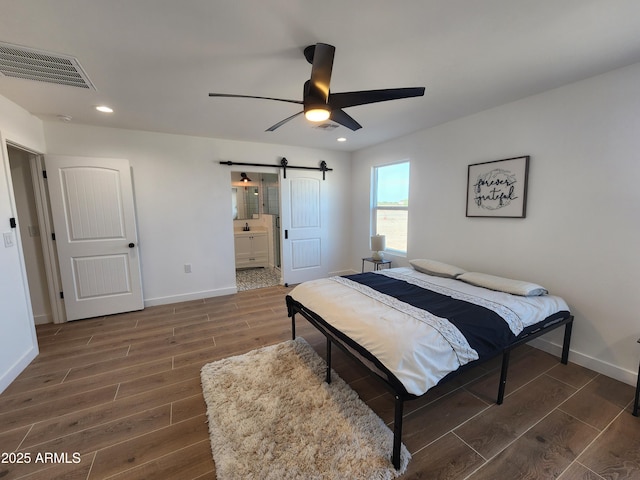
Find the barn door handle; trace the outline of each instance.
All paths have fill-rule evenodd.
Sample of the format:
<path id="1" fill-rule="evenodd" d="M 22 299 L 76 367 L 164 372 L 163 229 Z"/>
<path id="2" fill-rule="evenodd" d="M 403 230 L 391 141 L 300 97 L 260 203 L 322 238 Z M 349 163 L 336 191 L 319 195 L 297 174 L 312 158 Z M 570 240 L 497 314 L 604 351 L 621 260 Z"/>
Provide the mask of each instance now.
<path id="1" fill-rule="evenodd" d="M 285 239 L 288 239 L 288 231 L 289 230 L 285 229 Z"/>
<path id="2" fill-rule="evenodd" d="M 129 243 L 128 246 L 130 248 L 134 248 L 135 246 L 135 244 L 133 243 Z"/>

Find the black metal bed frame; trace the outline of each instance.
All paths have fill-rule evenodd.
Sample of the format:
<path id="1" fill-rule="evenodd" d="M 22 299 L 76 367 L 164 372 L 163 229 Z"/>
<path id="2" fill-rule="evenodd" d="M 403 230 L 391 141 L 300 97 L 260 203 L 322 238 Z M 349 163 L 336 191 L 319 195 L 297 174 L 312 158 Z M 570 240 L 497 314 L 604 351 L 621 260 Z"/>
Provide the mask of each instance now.
<path id="1" fill-rule="evenodd" d="M 292 325 L 292 338 L 296 339 L 295 326 L 295 317 L 298 312 L 326 337 L 326 382 L 331 384 L 331 348 L 334 343 L 349 356 L 369 370 L 372 376 L 380 381 L 391 391 L 395 399 L 394 426 L 394 437 L 391 462 L 396 470 L 400 468 L 400 458 L 404 401 L 420 398 L 413 394 L 408 393 L 404 386 L 393 373 L 386 368 L 377 358 L 346 335 L 329 324 L 324 319 L 295 300 L 287 294 L 286 299 L 288 315 L 291 319 Z M 492 357 L 468 363 L 443 379 L 441 383 L 474 366 L 502 354 L 502 363 L 496 403 L 503 404 L 510 355 L 511 351 L 515 348 L 564 325 L 565 327 L 561 359 L 561 363 L 567 365 L 568 359 L 572 328 L 574 317 L 570 315 L 566 317 L 521 336 L 517 337 L 515 341 Z M 359 356 L 372 363 L 384 376 L 377 373 L 362 360 Z"/>

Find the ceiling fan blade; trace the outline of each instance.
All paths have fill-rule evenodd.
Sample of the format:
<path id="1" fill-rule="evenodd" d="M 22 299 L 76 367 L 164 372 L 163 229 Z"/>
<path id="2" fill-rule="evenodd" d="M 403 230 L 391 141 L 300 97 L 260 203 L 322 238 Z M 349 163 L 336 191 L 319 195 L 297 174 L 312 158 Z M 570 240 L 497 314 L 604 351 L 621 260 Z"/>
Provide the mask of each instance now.
<path id="1" fill-rule="evenodd" d="M 331 112 L 330 119 L 335 122 L 340 124 L 348 128 L 353 131 L 359 130 L 362 126 L 354 119 L 342 110 L 340 109 L 333 109 Z"/>
<path id="2" fill-rule="evenodd" d="M 277 123 L 270 127 L 266 130 L 264 131 L 273 131 L 294 118 L 303 113 L 302 111 L 299 112 Z"/>
<path id="3" fill-rule="evenodd" d="M 309 90 L 308 94 L 315 100 L 326 104 L 329 94 L 329 90 L 335 51 L 335 46 L 322 43 L 315 44 L 313 52 L 313 59 Z"/>
<path id="4" fill-rule="evenodd" d="M 303 104 L 303 102 L 301 101 L 285 99 L 257 96 L 241 95 L 233 94 L 213 93 L 209 93 L 209 97 L 217 97 L 238 98 L 261 99 L 269 100 L 278 101 L 297 104 Z"/>
<path id="5" fill-rule="evenodd" d="M 425 87 L 417 87 L 413 88 L 399 88 L 361 91 L 338 93 L 331 93 L 329 100 L 329 104 L 332 109 L 338 108 L 345 108 L 360 105 L 380 102 L 399 99 L 423 96 L 425 91 Z"/>

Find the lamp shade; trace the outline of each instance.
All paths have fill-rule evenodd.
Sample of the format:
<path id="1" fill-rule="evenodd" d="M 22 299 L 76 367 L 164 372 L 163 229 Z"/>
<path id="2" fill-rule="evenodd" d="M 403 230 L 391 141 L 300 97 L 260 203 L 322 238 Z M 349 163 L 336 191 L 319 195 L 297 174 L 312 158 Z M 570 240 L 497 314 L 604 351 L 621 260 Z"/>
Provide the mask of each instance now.
<path id="1" fill-rule="evenodd" d="M 373 235 L 370 240 L 371 250 L 375 252 L 384 251 L 386 244 L 386 237 L 383 235 Z"/>

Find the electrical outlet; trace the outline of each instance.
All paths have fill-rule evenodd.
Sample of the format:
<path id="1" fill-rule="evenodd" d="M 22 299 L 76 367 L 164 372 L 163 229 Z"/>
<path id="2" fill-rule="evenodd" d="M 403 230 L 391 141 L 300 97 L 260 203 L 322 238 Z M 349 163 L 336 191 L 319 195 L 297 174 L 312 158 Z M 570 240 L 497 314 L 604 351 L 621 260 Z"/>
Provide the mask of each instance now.
<path id="1" fill-rule="evenodd" d="M 191 264 L 185 264 L 184 267 L 184 272 L 186 273 L 190 273 L 192 272 L 192 268 Z"/>

